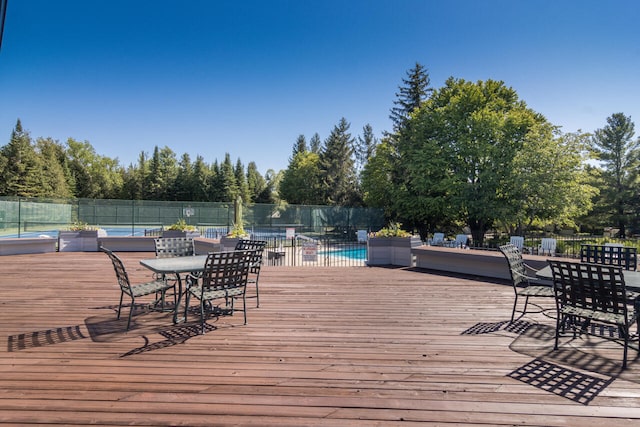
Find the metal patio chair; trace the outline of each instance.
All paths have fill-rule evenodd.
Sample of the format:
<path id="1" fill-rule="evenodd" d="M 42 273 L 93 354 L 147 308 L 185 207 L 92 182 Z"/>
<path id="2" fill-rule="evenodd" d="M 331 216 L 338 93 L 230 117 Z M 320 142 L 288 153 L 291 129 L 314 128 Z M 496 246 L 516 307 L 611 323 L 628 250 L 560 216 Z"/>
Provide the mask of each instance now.
<path id="1" fill-rule="evenodd" d="M 521 253 L 515 245 L 511 244 L 507 244 L 499 247 L 499 249 L 505 257 L 508 263 L 512 283 L 515 294 L 515 298 L 510 322 L 513 323 L 519 297 L 524 297 L 525 301 L 524 306 L 521 312 L 523 316 L 526 312 L 530 297 L 539 297 L 554 298 L 554 293 L 552 287 L 540 284 L 532 285 L 532 283 L 540 281 L 534 277 L 527 275 L 527 269 L 533 272 L 537 271 L 526 264 L 523 259 Z"/>
<path id="2" fill-rule="evenodd" d="M 248 251 L 252 251 L 249 273 L 250 275 L 247 281 L 248 284 L 255 284 L 256 292 L 255 299 L 256 297 L 256 307 L 259 307 L 259 289 L 258 284 L 261 267 L 262 266 L 264 249 L 267 243 L 266 241 L 256 240 L 242 239 L 237 242 L 234 250 Z"/>
<path id="3" fill-rule="evenodd" d="M 144 283 L 136 284 L 131 284 L 128 277 L 125 267 L 121 259 L 111 251 L 101 246 L 100 250 L 108 255 L 113 265 L 118 283 L 121 291 L 120 300 L 117 313 L 117 319 L 120 319 L 124 294 L 128 295 L 131 299 L 131 305 L 127 323 L 127 330 L 129 330 L 136 299 L 137 298 L 153 294 L 160 297 L 160 301 L 156 298 L 152 305 L 156 306 L 159 302 L 163 311 L 165 307 L 165 298 L 167 290 L 174 288 L 174 307 L 176 302 L 175 295 L 175 285 L 163 280 L 159 279 Z"/>
<path id="4" fill-rule="evenodd" d="M 557 319 L 554 349 L 558 348 L 560 334 L 564 332 L 567 326 L 571 327 L 574 339 L 579 334 L 586 333 L 617 341 L 622 340 L 624 344 L 623 364 L 621 368 L 626 369 L 629 343 L 631 337 L 630 328 L 634 322 L 640 332 L 640 320 L 637 315 L 639 304 L 637 299 L 634 304 L 634 308 L 630 309 L 622 267 L 564 261 L 548 260 L 553 275 L 557 312 Z M 617 327 L 619 336 L 592 332 L 589 327 L 592 321 Z"/>
<path id="5" fill-rule="evenodd" d="M 243 304 L 244 324 L 247 324 L 246 295 L 246 288 L 252 251 L 210 252 L 205 263 L 205 268 L 199 281 L 194 283 L 187 289 L 185 313 L 187 314 L 191 297 L 198 299 L 199 303 L 201 334 L 205 334 L 205 321 L 208 313 L 223 313 L 227 312 L 232 315 L 236 309 L 235 304 L 236 299 L 241 298 Z M 224 308 L 213 304 L 217 300 L 223 300 Z"/>

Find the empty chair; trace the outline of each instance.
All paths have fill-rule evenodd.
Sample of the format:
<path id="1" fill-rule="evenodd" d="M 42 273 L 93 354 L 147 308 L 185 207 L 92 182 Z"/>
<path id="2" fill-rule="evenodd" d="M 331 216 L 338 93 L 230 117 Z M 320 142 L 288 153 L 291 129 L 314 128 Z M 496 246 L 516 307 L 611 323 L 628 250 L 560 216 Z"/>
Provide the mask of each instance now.
<path id="1" fill-rule="evenodd" d="M 118 320 L 120 317 L 124 295 L 127 294 L 131 299 L 131 305 L 126 329 L 129 330 L 133 311 L 135 306 L 135 302 L 136 298 L 153 294 L 160 294 L 160 301 L 155 300 L 153 305 L 161 304 L 161 308 L 164 309 L 166 291 L 173 288 L 174 290 L 174 306 L 175 304 L 175 284 L 168 283 L 166 280 L 154 280 L 149 282 L 131 285 L 124 265 L 120 258 L 111 251 L 103 247 L 99 248 L 110 257 L 113 265 L 121 292 L 120 300 L 117 315 Z"/>
<path id="2" fill-rule="evenodd" d="M 624 352 L 622 369 L 626 368 L 629 341 L 631 337 L 630 328 L 634 321 L 640 331 L 640 320 L 637 316 L 637 301 L 635 310 L 630 311 L 622 267 L 616 266 L 549 260 L 549 264 L 553 275 L 557 312 L 556 332 L 554 349 L 558 348 L 560 334 L 565 331 L 567 326 L 571 327 L 574 338 L 579 334 L 586 333 L 591 333 L 589 326 L 592 321 L 617 327 L 619 334 L 609 334 L 593 333 L 604 338 L 616 340 L 622 339 L 624 343 Z"/>
<path id="3" fill-rule="evenodd" d="M 468 240 L 468 236 L 465 234 L 457 234 L 455 240 L 454 242 L 453 240 L 452 246 L 458 248 L 465 248 L 467 244 Z"/>
<path id="4" fill-rule="evenodd" d="M 250 264 L 250 260 L 252 256 L 251 251 L 230 251 L 210 253 L 207 257 L 204 270 L 200 281 L 193 283 L 186 291 L 186 305 L 185 312 L 188 312 L 189 302 L 192 296 L 199 300 L 199 304 L 201 328 L 201 334 L 205 333 L 205 321 L 208 313 L 220 313 L 224 309 L 233 314 L 235 310 L 235 302 L 236 298 L 242 298 L 244 319 L 244 324 L 247 324 L 246 295 L 246 287 Z M 215 300 L 222 300 L 224 307 L 214 305 Z"/>
<path id="5" fill-rule="evenodd" d="M 556 251 L 556 247 L 557 243 L 556 239 L 552 238 L 542 238 L 541 243 L 538 249 L 538 253 L 539 255 L 543 255 L 554 256 Z"/>
<path id="6" fill-rule="evenodd" d="M 444 243 L 445 238 L 444 233 L 438 232 L 439 233 L 434 233 L 433 239 L 429 240 L 429 244 L 433 246 L 442 246 Z"/>
<path id="7" fill-rule="evenodd" d="M 621 267 L 627 270 L 635 271 L 637 267 L 637 248 L 618 244 L 607 244 L 603 245 L 589 244 L 582 244 L 580 254 L 581 262 L 598 264 L 613 265 Z"/>
<path id="8" fill-rule="evenodd" d="M 530 297 L 540 297 L 553 298 L 554 294 L 553 289 L 549 286 L 539 284 L 534 286 L 530 283 L 539 281 L 535 277 L 527 276 L 527 270 L 537 271 L 524 263 L 521 253 L 517 247 L 511 244 L 507 244 L 499 247 L 500 250 L 505 257 L 508 263 L 511 279 L 515 295 L 511 318 L 511 322 L 513 322 L 517 307 L 518 299 L 521 296 L 525 298 L 524 306 L 521 312 L 523 316 L 526 312 Z"/>
<path id="9" fill-rule="evenodd" d="M 521 253 L 523 252 L 524 244 L 524 237 L 522 236 L 510 236 L 510 244 L 516 246 Z"/>
<path id="10" fill-rule="evenodd" d="M 180 256 L 191 256 L 195 255 L 195 248 L 193 239 L 185 237 L 169 237 L 167 238 L 155 238 L 154 240 L 156 257 L 160 258 Z"/>
<path id="11" fill-rule="evenodd" d="M 260 272 L 263 260 L 263 254 L 267 241 L 256 240 L 242 239 L 237 242 L 234 250 L 252 251 L 251 256 L 249 273 L 250 275 L 247 281 L 248 284 L 255 284 L 256 292 L 255 299 L 256 297 L 256 307 L 259 307 L 259 289 L 258 284 Z"/>

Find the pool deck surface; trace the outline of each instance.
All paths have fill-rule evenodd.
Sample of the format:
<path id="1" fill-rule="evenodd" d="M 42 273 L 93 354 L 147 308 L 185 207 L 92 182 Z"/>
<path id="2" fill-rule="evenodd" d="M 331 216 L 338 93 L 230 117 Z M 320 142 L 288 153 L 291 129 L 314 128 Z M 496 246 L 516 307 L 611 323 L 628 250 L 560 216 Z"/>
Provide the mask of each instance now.
<path id="1" fill-rule="evenodd" d="M 0 256 L 0 341 L 0 423 L 14 425 L 64 425 L 307 426 L 490 426 L 637 426 L 640 419 L 640 362 L 636 349 L 630 349 L 628 370 L 621 371 L 622 346 L 597 337 L 564 339 L 559 350 L 553 351 L 554 310 L 552 300 L 544 300 L 538 308 L 509 325 L 514 291 L 507 283 L 412 268 L 370 267 L 263 267 L 260 279 L 260 308 L 255 308 L 255 299 L 248 299 L 248 325 L 242 325 L 242 313 L 207 320 L 207 333 L 199 336 L 198 315 L 190 313 L 187 323 L 172 325 L 171 314 L 136 309 L 130 332 L 125 332 L 127 306 L 120 321 L 115 314 L 120 295 L 112 265 L 104 254 L 95 251 Z M 151 274 L 138 263 L 154 253 L 122 252 L 132 282 L 147 281 Z"/>

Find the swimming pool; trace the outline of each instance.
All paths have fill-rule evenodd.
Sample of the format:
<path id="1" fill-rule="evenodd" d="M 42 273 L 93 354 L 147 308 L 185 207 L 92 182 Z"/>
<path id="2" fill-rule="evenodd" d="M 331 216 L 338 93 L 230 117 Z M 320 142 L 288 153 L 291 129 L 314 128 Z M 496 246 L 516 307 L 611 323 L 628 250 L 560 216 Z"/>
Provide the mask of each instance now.
<path id="1" fill-rule="evenodd" d="M 318 254 L 325 255 L 330 255 L 335 256 L 342 257 L 354 260 L 367 260 L 367 250 L 366 245 L 362 247 L 353 247 L 324 251 L 322 251 Z"/>
<path id="2" fill-rule="evenodd" d="M 119 227 L 100 227 L 105 230 L 108 236 L 144 236 L 144 232 L 145 228 Z M 58 229 L 53 230 L 29 231 L 22 232 L 18 235 L 17 233 L 0 235 L 0 238 L 36 238 L 40 236 L 58 237 Z"/>

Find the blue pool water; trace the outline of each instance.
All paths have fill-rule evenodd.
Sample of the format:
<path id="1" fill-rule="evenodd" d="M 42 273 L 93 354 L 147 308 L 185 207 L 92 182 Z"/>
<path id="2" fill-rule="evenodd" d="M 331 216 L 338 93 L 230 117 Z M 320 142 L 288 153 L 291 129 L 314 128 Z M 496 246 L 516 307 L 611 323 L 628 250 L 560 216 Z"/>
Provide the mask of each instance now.
<path id="1" fill-rule="evenodd" d="M 357 260 L 367 260 L 367 252 L 366 245 L 362 247 L 354 247 L 350 248 L 340 249 L 325 251 L 320 252 L 320 254 L 325 255 L 331 255 L 343 257 L 350 259 Z"/>
<path id="2" fill-rule="evenodd" d="M 103 229 L 107 232 L 107 236 L 144 236 L 144 228 L 120 227 L 104 227 Z M 51 230 L 27 232 L 21 232 L 19 237 L 17 233 L 4 235 L 1 235 L 0 238 L 36 238 L 43 235 L 54 237 L 58 237 L 58 229 L 54 230 Z"/>

